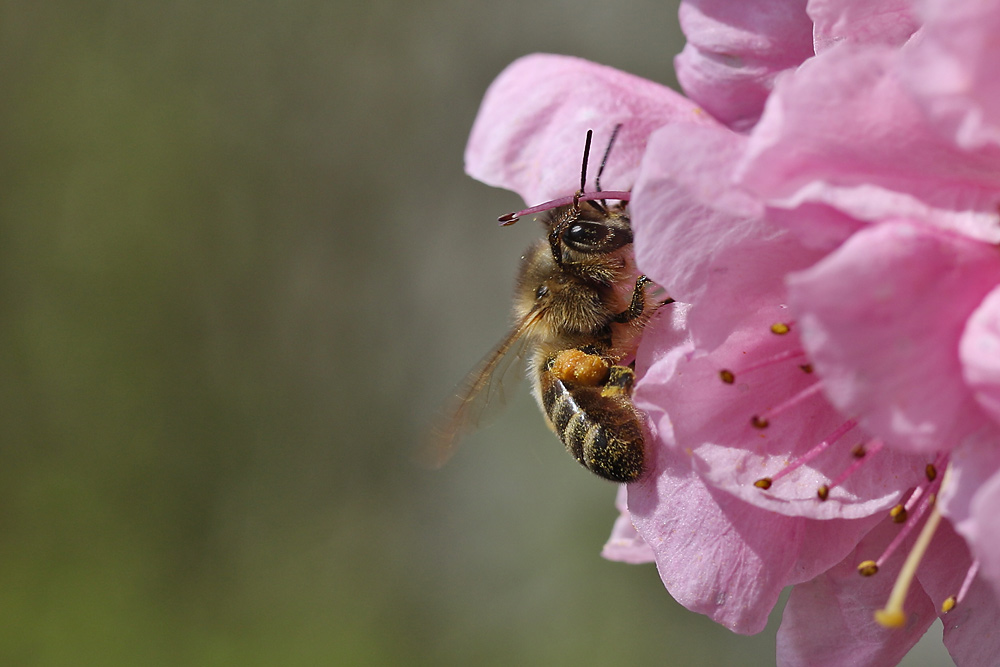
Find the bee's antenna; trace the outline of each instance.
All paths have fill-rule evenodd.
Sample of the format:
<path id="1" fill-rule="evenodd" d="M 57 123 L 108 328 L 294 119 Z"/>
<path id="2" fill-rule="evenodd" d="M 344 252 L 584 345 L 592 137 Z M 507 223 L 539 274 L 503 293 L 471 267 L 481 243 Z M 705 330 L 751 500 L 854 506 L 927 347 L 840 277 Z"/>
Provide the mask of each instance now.
<path id="1" fill-rule="evenodd" d="M 580 194 L 586 191 L 586 178 L 593 133 L 593 129 L 588 129 L 586 137 L 581 173 L 581 179 Z"/>
<path id="2" fill-rule="evenodd" d="M 623 124 L 619 123 L 614 126 L 612 134 L 605 151 L 599 170 L 595 179 L 595 186 L 597 191 L 601 192 L 600 179 L 606 165 L 609 156 L 618 134 Z M 588 136 L 588 149 L 589 147 L 589 134 Z"/>

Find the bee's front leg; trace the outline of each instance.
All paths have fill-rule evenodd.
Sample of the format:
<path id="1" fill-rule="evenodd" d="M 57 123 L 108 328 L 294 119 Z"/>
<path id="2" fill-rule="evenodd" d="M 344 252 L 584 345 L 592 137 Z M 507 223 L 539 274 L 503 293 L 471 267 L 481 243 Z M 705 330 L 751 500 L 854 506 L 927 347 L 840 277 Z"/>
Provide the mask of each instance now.
<path id="1" fill-rule="evenodd" d="M 640 275 L 637 279 L 631 297 L 630 304 L 623 312 L 619 313 L 613 317 L 614 321 L 620 323 L 626 323 L 634 320 L 642 316 L 645 307 L 646 295 L 646 287 L 653 282 L 645 275 Z M 666 305 L 675 301 L 671 298 L 667 298 L 658 305 Z"/>
<path id="2" fill-rule="evenodd" d="M 645 305 L 645 294 L 646 286 L 652 282 L 646 275 L 640 275 L 637 279 L 631 297 L 629 306 L 622 312 L 614 316 L 614 321 L 620 323 L 627 323 L 641 316 L 643 313 Z"/>

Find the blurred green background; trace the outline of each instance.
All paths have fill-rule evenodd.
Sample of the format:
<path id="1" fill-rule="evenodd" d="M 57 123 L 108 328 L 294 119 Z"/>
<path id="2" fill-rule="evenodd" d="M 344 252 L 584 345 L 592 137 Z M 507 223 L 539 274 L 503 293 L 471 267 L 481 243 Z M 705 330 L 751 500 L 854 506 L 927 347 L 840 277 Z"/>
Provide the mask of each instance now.
<path id="1" fill-rule="evenodd" d="M 362 2 L 180 0 L 169 2 L 0 2 L 0 390 L 0 664 L 6 665 L 709 664 L 773 662 L 773 629 L 755 638 L 738 637 L 678 607 L 663 590 L 653 567 L 606 563 L 598 554 L 612 523 L 614 490 L 567 458 L 523 390 L 494 426 L 472 437 L 447 468 L 433 473 L 411 465 L 409 456 L 440 402 L 504 331 L 516 258 L 538 231 L 529 223 L 499 231 L 494 217 L 519 206 L 516 196 L 480 185 L 463 175 L 462 150 L 482 93 L 495 75 L 517 56 L 540 50 L 580 55 L 673 85 L 672 58 L 682 47 L 674 2 Z"/>

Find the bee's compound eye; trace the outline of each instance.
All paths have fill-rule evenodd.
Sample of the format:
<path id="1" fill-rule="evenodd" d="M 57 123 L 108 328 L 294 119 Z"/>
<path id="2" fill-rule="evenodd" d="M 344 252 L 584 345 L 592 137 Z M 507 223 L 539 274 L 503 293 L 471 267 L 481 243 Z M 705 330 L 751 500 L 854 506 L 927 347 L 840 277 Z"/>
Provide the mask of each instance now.
<path id="1" fill-rule="evenodd" d="M 584 246 L 592 246 L 600 244 L 612 232 L 607 225 L 597 223 L 579 222 L 570 226 L 565 235 L 565 240 L 575 245 Z"/>
<path id="2" fill-rule="evenodd" d="M 549 291 L 548 287 L 542 283 L 536 290 L 535 295 L 536 299 L 540 299 L 547 295 Z"/>
<path id="3" fill-rule="evenodd" d="M 586 253 L 606 253 L 611 252 L 632 242 L 632 236 L 629 228 L 618 228 L 602 222 L 578 221 L 570 225 L 563 234 L 563 240 L 564 244 L 576 251 Z"/>

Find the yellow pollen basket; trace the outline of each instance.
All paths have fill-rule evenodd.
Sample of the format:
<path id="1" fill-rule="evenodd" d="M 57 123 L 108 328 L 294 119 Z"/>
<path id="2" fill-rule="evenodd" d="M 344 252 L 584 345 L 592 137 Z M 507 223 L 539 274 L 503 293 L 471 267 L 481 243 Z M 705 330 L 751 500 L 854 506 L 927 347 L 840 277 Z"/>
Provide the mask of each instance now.
<path id="1" fill-rule="evenodd" d="M 598 386 L 608 379 L 610 367 L 608 363 L 599 356 L 586 353 L 578 349 L 561 350 L 552 362 L 551 372 L 560 380 L 586 386 Z"/>

